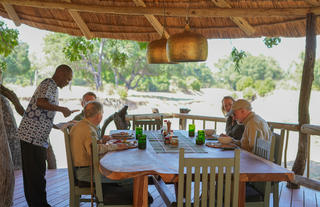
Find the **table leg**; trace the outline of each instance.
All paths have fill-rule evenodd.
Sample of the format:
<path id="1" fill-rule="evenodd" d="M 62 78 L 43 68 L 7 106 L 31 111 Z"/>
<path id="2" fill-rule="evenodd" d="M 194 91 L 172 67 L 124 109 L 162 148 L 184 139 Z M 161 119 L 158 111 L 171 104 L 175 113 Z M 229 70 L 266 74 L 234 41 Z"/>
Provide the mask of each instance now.
<path id="1" fill-rule="evenodd" d="M 243 207 L 245 206 L 246 196 L 246 182 L 239 182 L 239 194 L 238 203 L 238 207 Z"/>
<path id="2" fill-rule="evenodd" d="M 147 207 L 148 205 L 148 176 L 140 176 L 134 178 L 133 189 L 133 206 L 136 207 Z"/>

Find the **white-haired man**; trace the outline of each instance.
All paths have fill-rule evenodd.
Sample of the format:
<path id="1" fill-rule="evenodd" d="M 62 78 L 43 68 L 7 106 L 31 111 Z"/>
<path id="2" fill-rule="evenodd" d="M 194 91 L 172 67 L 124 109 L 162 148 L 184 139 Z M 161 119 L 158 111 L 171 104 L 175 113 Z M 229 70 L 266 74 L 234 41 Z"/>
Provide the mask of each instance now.
<path id="1" fill-rule="evenodd" d="M 252 113 L 252 108 L 250 102 L 247 102 L 249 101 L 243 99 L 239 99 L 233 103 L 232 108 L 229 114 L 234 116 L 235 120 L 239 123 L 245 125 L 245 127 L 242 137 L 240 141 L 241 145 L 241 149 L 242 148 L 250 152 L 252 152 L 254 147 L 255 142 L 255 138 L 258 136 L 263 139 L 270 140 L 272 136 L 272 133 L 266 121 L 258 115 L 253 112 Z"/>
<path id="2" fill-rule="evenodd" d="M 70 143 L 71 147 L 72 157 L 76 170 L 76 176 L 78 180 L 83 181 L 90 182 L 91 174 L 90 175 L 91 155 L 91 149 L 92 137 L 95 137 L 98 141 L 97 127 L 100 123 L 102 119 L 103 107 L 101 103 L 96 101 L 92 101 L 85 105 L 84 110 L 84 118 L 72 127 L 70 134 Z M 128 149 L 128 145 L 121 143 L 117 144 L 98 144 L 98 149 L 99 153 L 105 153 L 109 151 Z M 106 182 L 116 182 L 111 180 L 107 179 L 103 176 L 102 179 Z"/>

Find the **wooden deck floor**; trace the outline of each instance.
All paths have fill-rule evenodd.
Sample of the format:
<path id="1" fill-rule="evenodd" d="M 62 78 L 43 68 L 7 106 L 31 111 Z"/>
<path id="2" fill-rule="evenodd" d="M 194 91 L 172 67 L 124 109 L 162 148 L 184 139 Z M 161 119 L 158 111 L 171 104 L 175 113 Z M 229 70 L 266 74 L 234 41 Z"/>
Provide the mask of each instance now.
<path id="1" fill-rule="evenodd" d="M 47 196 L 49 204 L 54 207 L 65 207 L 69 206 L 69 183 L 67 169 L 59 169 L 55 170 L 47 170 Z M 286 188 L 286 183 L 281 183 L 280 188 L 280 207 L 318 207 L 320 199 L 320 192 L 316 191 L 313 191 L 303 187 L 294 190 Z M 14 203 L 13 207 L 26 207 L 27 205 L 24 196 L 23 186 L 22 171 L 15 171 L 15 182 Z M 161 207 L 165 206 L 163 201 L 159 194 L 153 185 L 149 185 L 149 192 L 153 195 L 154 201 L 151 205 L 151 207 Z M 88 203 L 82 203 L 81 206 L 88 207 L 91 205 Z M 174 194 L 174 188 L 170 184 L 169 188 Z M 272 197 L 271 202 L 272 204 Z"/>

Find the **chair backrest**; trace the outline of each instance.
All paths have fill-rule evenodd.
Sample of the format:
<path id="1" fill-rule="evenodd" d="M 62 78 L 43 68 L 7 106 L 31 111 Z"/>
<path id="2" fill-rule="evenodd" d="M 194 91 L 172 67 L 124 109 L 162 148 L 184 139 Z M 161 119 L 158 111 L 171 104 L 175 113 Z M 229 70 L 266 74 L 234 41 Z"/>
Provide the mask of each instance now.
<path id="1" fill-rule="evenodd" d="M 276 133 L 272 133 L 274 134 L 275 142 L 274 159 L 274 163 L 279 164 L 277 165 L 281 165 L 283 150 L 284 141 L 285 131 L 284 129 L 281 129 L 281 131 L 280 135 Z"/>
<path id="2" fill-rule="evenodd" d="M 69 129 L 67 128 L 66 127 L 63 131 L 64 133 L 65 143 L 66 153 L 67 161 L 68 171 L 70 190 L 74 191 L 75 184 L 76 186 L 77 184 L 77 179 L 75 177 L 75 170 L 72 158 L 71 150 L 70 141 Z"/>
<path id="3" fill-rule="evenodd" d="M 191 206 L 191 198 L 192 178 L 194 174 L 194 206 L 200 206 L 200 202 L 208 202 L 208 206 L 212 207 L 215 206 L 238 206 L 239 179 L 240 163 L 240 150 L 236 149 L 234 152 L 234 158 L 184 158 L 184 149 L 181 147 L 179 154 L 179 169 L 178 192 L 178 207 L 184 206 L 189 207 Z M 185 206 L 183 198 L 184 192 L 186 192 L 185 197 Z M 202 182 L 201 190 L 200 187 L 200 182 Z M 201 201 L 198 199 L 201 194 Z"/>
<path id="4" fill-rule="evenodd" d="M 254 154 L 267 160 L 274 161 L 274 155 L 276 138 L 274 132 L 270 140 L 266 140 L 257 136 L 255 142 L 255 146 L 253 152 Z M 269 206 L 270 193 L 271 189 L 271 182 L 253 182 L 255 183 L 250 183 L 250 185 L 260 192 L 264 194 L 264 196 L 263 201 L 254 203 L 253 205 L 256 206 L 261 205 L 265 206 Z"/>
<path id="5" fill-rule="evenodd" d="M 266 159 L 272 161 L 274 160 L 274 156 L 275 142 L 275 137 L 274 134 L 271 138 L 271 140 L 266 140 L 262 138 L 258 137 L 256 137 L 255 141 L 255 145 L 253 151 L 254 154 L 258 155 L 258 156 Z"/>
<path id="6" fill-rule="evenodd" d="M 93 135 L 92 140 L 92 145 L 91 143 L 92 149 L 92 163 L 94 179 L 95 187 L 95 191 L 96 201 L 100 203 L 103 203 L 103 193 L 101 181 L 101 175 L 99 169 L 99 156 L 97 142 L 98 141 Z"/>
<path id="7" fill-rule="evenodd" d="M 133 129 L 134 131 L 136 127 L 142 127 L 143 130 L 160 130 L 163 125 L 163 116 L 161 115 L 160 114 L 159 118 L 152 119 L 146 120 L 137 120 L 137 118 L 134 114 L 133 117 Z"/>

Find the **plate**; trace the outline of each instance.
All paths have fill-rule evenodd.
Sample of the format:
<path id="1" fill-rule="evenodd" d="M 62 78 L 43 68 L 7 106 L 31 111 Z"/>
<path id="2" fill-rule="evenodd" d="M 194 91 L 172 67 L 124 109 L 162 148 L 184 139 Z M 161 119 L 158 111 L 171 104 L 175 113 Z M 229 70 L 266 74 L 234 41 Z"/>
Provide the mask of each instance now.
<path id="1" fill-rule="evenodd" d="M 111 134 L 112 139 L 130 139 L 134 138 L 133 135 L 126 132 L 119 132 L 121 133 L 117 133 Z"/>
<path id="2" fill-rule="evenodd" d="M 137 141 L 132 141 L 117 139 L 119 140 L 113 140 L 109 141 L 109 143 L 114 144 L 122 143 L 127 144 L 129 149 L 134 148 L 136 148 L 138 146 Z"/>
<path id="3" fill-rule="evenodd" d="M 218 140 L 219 135 L 212 135 L 210 136 L 206 136 L 206 140 Z"/>

